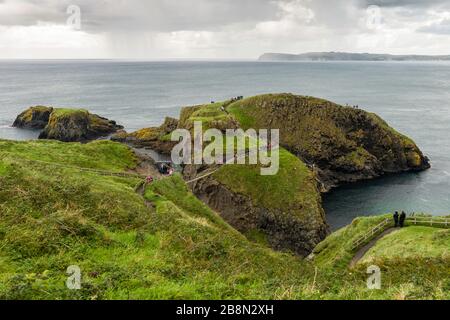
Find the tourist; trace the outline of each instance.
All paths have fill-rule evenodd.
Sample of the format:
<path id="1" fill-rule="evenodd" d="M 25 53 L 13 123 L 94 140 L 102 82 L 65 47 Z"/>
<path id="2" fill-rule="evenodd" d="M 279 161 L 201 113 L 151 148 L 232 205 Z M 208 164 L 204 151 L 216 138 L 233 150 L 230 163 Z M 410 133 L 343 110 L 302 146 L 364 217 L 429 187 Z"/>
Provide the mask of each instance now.
<path id="1" fill-rule="evenodd" d="M 403 229 L 404 225 L 406 218 L 406 214 L 403 210 L 400 216 L 400 220 L 399 221 L 401 229 L 402 227 Z"/>
<path id="2" fill-rule="evenodd" d="M 396 211 L 393 217 L 394 219 L 395 224 L 395 228 L 397 228 L 399 225 L 399 218 L 400 216 L 398 211 Z"/>

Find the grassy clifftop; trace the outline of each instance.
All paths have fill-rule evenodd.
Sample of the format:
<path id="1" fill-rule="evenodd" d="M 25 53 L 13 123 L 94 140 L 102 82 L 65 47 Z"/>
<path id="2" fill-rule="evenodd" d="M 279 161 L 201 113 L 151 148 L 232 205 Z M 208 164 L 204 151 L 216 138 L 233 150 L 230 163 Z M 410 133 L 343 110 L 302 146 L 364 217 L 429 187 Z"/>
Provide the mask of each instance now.
<path id="1" fill-rule="evenodd" d="M 308 163 L 314 164 L 326 190 L 342 183 L 374 178 L 389 173 L 428 169 L 429 165 L 428 161 L 412 140 L 398 133 L 377 116 L 359 109 L 341 106 L 326 100 L 310 97 L 287 94 L 272 94 L 253 97 L 235 102 L 228 107 L 228 111 L 235 116 L 243 128 L 255 128 L 280 129 L 282 146 Z"/>
<path id="2" fill-rule="evenodd" d="M 325 221 L 325 213 L 321 206 L 322 202 L 314 174 L 301 161 L 286 150 L 280 149 L 280 168 L 277 174 L 272 176 L 262 176 L 258 165 L 224 165 L 213 176 L 216 181 L 235 194 L 246 196 L 259 211 L 254 218 L 254 226 L 241 226 L 238 221 L 235 226 L 245 233 L 252 233 L 258 230 L 267 237 L 268 242 L 275 248 L 292 250 L 304 256 L 309 254 L 314 248 L 328 233 L 328 228 Z M 225 206 L 232 204 L 223 199 L 217 199 L 218 202 L 225 202 Z M 242 215 L 249 215 L 247 211 L 243 210 Z"/>
<path id="3" fill-rule="evenodd" d="M 351 240 L 366 231 L 384 217 L 359 219 L 350 226 L 329 237 L 317 248 L 315 262 L 303 261 L 293 254 L 276 252 L 269 248 L 249 241 L 193 195 L 179 175 L 158 181 L 145 189 L 145 198 L 134 191 L 140 180 L 133 178 L 109 177 L 81 170 L 85 168 L 122 172 L 134 167 L 137 160 L 126 146 L 106 141 L 84 144 L 63 143 L 47 141 L 31 142 L 0 141 L 0 299 L 358 299 L 449 298 L 448 258 L 442 256 L 424 257 L 414 253 L 411 257 L 396 257 L 383 251 L 382 260 L 377 262 L 382 268 L 385 287 L 379 291 L 369 291 L 366 287 L 367 274 L 364 263 L 350 272 L 340 258 L 349 259 L 346 250 Z M 82 272 L 82 289 L 78 291 L 68 290 L 65 285 L 67 266 L 78 265 Z"/>

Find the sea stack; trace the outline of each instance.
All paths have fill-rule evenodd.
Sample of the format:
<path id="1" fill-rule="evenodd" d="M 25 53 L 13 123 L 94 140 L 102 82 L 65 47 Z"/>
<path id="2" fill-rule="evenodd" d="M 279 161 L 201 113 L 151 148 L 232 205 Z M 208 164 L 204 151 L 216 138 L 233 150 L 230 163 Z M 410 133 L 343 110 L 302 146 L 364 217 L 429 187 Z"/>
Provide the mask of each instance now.
<path id="1" fill-rule="evenodd" d="M 43 129 L 39 136 L 39 139 L 51 139 L 66 142 L 83 142 L 100 138 L 114 133 L 124 128 L 113 121 L 91 113 L 83 109 L 66 109 L 39 106 L 32 107 L 20 114 L 12 125 L 19 128 L 24 128 Z"/>

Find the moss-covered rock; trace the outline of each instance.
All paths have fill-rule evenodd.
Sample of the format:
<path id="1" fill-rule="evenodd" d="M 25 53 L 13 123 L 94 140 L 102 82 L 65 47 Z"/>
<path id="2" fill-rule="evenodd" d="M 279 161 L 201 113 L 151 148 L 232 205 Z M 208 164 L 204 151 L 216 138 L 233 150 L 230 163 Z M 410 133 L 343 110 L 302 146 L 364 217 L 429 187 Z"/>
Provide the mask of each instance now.
<path id="1" fill-rule="evenodd" d="M 280 129 L 281 139 L 281 145 L 310 165 L 313 170 L 317 172 L 323 184 L 324 192 L 343 183 L 354 182 L 378 177 L 388 173 L 393 173 L 424 170 L 430 167 L 429 161 L 412 140 L 398 133 L 378 116 L 356 108 L 340 106 L 332 102 L 312 97 L 298 96 L 290 94 L 276 94 L 257 96 L 233 103 L 227 110 L 238 119 L 240 124 L 244 129 L 249 128 Z"/>
<path id="2" fill-rule="evenodd" d="M 100 137 L 109 135 L 123 128 L 122 126 L 117 125 L 115 121 L 112 121 L 94 114 L 89 113 L 87 110 L 79 109 L 54 109 L 50 116 L 48 123 L 39 137 L 41 139 L 52 139 L 66 142 L 87 141 L 96 139 Z"/>
<path id="3" fill-rule="evenodd" d="M 51 114 L 53 112 L 53 108 L 49 107 L 41 106 L 34 106 L 36 107 L 31 107 L 19 115 L 14 122 L 13 127 L 21 128 L 34 129 L 44 129 L 48 122 Z"/>
<path id="4" fill-rule="evenodd" d="M 230 104 L 230 100 L 229 101 L 221 102 L 182 108 L 180 117 L 179 128 L 183 128 L 189 130 L 193 129 L 195 122 L 202 122 L 204 131 L 210 128 L 218 129 L 224 131 L 227 129 L 235 129 L 239 128 L 239 123 L 233 115 L 226 112 L 225 107 Z"/>
<path id="5" fill-rule="evenodd" d="M 130 144 L 136 147 L 148 147 L 162 154 L 170 154 L 172 150 L 176 143 L 172 142 L 170 138 L 170 133 L 177 129 L 178 125 L 178 120 L 173 118 L 167 117 L 164 123 L 159 127 L 153 127 L 141 129 L 135 132 L 129 133 L 124 132 L 120 132 L 112 136 L 111 140 L 125 143 Z"/>
<path id="6" fill-rule="evenodd" d="M 43 129 L 38 139 L 46 139 L 59 140 L 65 142 L 83 142 L 96 139 L 113 133 L 124 128 L 115 122 L 91 113 L 83 109 L 67 109 L 39 106 L 32 107 L 20 114 L 15 121 L 13 126 L 23 128 Z"/>

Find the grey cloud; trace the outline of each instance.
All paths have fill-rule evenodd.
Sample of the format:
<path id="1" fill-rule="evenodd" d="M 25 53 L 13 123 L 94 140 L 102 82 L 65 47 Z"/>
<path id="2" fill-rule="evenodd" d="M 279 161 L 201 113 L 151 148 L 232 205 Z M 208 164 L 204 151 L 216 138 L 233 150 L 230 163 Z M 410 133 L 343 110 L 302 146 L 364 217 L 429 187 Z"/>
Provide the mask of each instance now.
<path id="1" fill-rule="evenodd" d="M 66 10 L 69 5 L 79 5 L 82 12 L 82 36 L 100 41 L 104 50 L 112 56 L 123 57 L 171 56 L 200 57 L 206 52 L 212 57 L 254 57 L 266 51 L 282 51 L 291 52 L 340 50 L 345 51 L 380 51 L 389 52 L 393 49 L 403 53 L 417 50 L 416 38 L 425 47 L 429 47 L 430 37 L 423 33 L 449 35 L 450 21 L 431 24 L 441 17 L 439 13 L 450 12 L 450 0 L 94 0 L 0 0 L 0 26 L 34 26 L 39 21 L 63 25 L 68 17 Z M 375 31 L 368 29 L 363 19 L 368 19 L 367 9 L 371 4 L 382 7 L 383 29 Z M 5 38 L 6 47 L 14 45 L 9 37 Z M 59 35 L 48 34 L 53 44 Z M 393 41 L 391 45 L 386 39 L 406 39 L 405 41 Z M 437 45 L 444 47 L 446 41 L 442 41 Z M 386 42 L 386 48 L 381 47 Z"/>
<path id="2" fill-rule="evenodd" d="M 140 0 L 101 0 L 97 1 L 87 0 L 0 0 L 0 25 L 33 25 L 40 21 L 62 24 L 67 19 L 66 8 L 72 4 L 78 5 L 82 8 L 83 30 L 92 33 L 130 32 L 168 32 L 184 30 L 196 31 L 201 30 L 213 31 L 239 23 L 241 30 L 253 27 L 256 23 L 266 21 L 275 21 L 280 18 L 280 3 L 294 0 Z M 314 12 L 315 18 L 311 23 L 337 31 L 356 28 L 364 9 L 371 5 L 378 5 L 387 9 L 394 8 L 404 8 L 398 11 L 399 15 L 415 17 L 423 14 L 423 8 L 432 8 L 446 5 L 450 5 L 450 0 L 301 0 L 303 6 L 310 8 Z"/>
<path id="3" fill-rule="evenodd" d="M 418 29 L 419 32 L 435 34 L 444 35 L 450 35 L 450 19 L 446 19 L 439 23 L 431 24 L 433 25 L 425 26 L 423 27 Z"/>
<path id="4" fill-rule="evenodd" d="M 40 21 L 43 21 L 59 23 L 63 23 L 66 18 L 65 12 L 68 6 L 63 4 L 69 1 L 42 0 L 44 1 L 28 0 L 0 0 L 0 25 L 18 25 L 25 26 L 34 25 Z"/>
<path id="5" fill-rule="evenodd" d="M 419 7 L 424 8 L 429 7 L 433 7 L 437 5 L 448 5 L 450 0 L 361 0 L 361 5 L 364 6 L 376 5 L 382 7 Z"/>
<path id="6" fill-rule="evenodd" d="M 108 0 L 99 1 L 79 0 L 47 0 L 43 1 L 29 0 L 0 0 L 0 25 L 31 25 L 39 21 L 62 23 L 67 19 L 66 10 L 69 5 L 74 4 L 79 5 L 82 10 L 84 25 L 92 32 L 105 32 L 125 30 L 158 31 L 199 30 L 211 29 L 236 23 L 253 23 L 274 18 L 277 12 L 277 7 L 275 1 L 269 0 L 223 0 L 219 1 L 203 0 Z M 14 8 L 13 13 L 5 12 L 3 15 L 1 9 L 4 5 Z"/>

